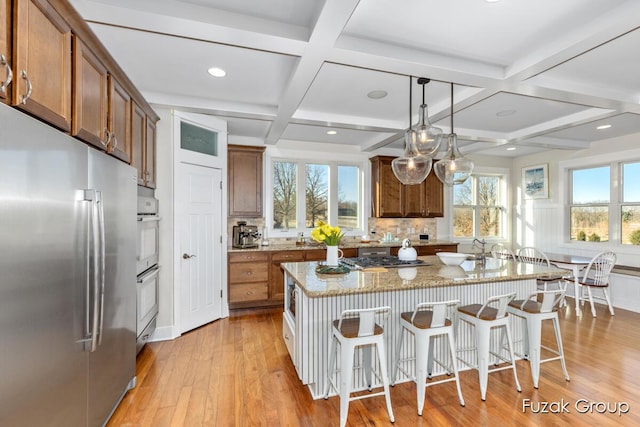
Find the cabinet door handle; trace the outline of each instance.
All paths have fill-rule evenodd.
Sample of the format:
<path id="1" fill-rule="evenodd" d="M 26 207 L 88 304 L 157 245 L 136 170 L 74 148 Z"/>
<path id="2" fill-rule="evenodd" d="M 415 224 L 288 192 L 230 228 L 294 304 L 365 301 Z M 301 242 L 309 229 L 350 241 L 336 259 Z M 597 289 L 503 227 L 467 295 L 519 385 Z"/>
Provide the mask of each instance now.
<path id="1" fill-rule="evenodd" d="M 109 143 L 112 137 L 112 135 L 106 127 L 104 130 L 105 138 L 105 140 L 100 140 L 101 144 L 108 150 Z"/>
<path id="2" fill-rule="evenodd" d="M 188 259 L 196 257 L 196 255 L 194 254 L 188 255 L 190 254 L 184 253 L 182 256 L 183 259 Z"/>
<path id="3" fill-rule="evenodd" d="M 22 69 L 21 74 L 21 75 L 24 80 L 26 80 L 27 86 L 27 92 L 23 95 L 21 100 L 20 103 L 24 105 L 30 97 L 32 93 L 32 84 L 30 80 L 27 75 L 26 71 Z"/>
<path id="4" fill-rule="evenodd" d="M 5 81 L 0 86 L 0 93 L 5 93 L 8 86 L 11 83 L 13 76 L 12 70 L 8 63 L 4 54 L 3 54 L 1 55 L 0 56 L 0 65 L 1 65 L 5 66 L 7 74 L 7 77 Z"/>

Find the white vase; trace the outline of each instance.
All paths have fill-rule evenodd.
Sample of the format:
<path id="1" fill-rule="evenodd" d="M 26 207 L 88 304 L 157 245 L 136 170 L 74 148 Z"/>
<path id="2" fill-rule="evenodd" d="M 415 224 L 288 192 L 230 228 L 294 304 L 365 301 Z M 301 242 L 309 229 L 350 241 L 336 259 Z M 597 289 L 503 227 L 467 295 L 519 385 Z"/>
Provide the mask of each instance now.
<path id="1" fill-rule="evenodd" d="M 339 259 L 342 258 L 343 254 L 342 250 L 339 249 L 338 246 L 326 246 L 326 265 L 329 266 L 335 267 L 339 266 Z"/>

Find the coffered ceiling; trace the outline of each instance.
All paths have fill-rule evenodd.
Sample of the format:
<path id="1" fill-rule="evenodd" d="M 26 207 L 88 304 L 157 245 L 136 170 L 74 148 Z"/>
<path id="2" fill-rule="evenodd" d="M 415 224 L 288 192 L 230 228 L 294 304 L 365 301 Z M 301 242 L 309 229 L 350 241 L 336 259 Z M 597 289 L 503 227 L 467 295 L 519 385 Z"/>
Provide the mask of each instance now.
<path id="1" fill-rule="evenodd" d="M 450 129 L 450 82 L 454 83 L 454 124 L 463 152 L 515 157 L 555 148 L 575 150 L 588 147 L 593 141 L 640 132 L 640 2 L 636 0 L 503 0 L 491 2 L 482 0 L 70 0 L 150 103 L 226 117 L 231 142 L 260 141 L 270 145 L 286 139 L 303 147 L 307 142 L 344 144 L 371 154 L 384 147 L 401 149 L 403 133 L 409 122 L 409 76 L 431 78 L 425 92 L 431 121 L 448 133 Z M 422 91 L 413 79 L 413 124 L 417 118 Z M 228 73 L 222 78 L 211 78 L 206 70 L 218 66 Z M 366 95 L 373 91 L 385 91 L 387 96 L 374 100 Z M 600 125 L 612 126 L 598 131 Z"/>

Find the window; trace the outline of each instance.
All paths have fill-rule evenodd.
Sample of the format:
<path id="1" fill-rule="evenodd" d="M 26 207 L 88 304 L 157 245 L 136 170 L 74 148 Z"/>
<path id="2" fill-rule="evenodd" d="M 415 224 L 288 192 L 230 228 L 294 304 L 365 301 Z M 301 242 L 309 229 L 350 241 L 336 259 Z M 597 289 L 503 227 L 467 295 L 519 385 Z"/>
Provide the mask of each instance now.
<path id="1" fill-rule="evenodd" d="M 621 215 L 621 243 L 625 244 L 640 245 L 640 187 L 638 184 L 640 181 L 640 162 L 622 164 L 622 192 Z"/>
<path id="2" fill-rule="evenodd" d="M 504 177 L 500 175 L 472 175 L 465 183 L 453 186 L 453 232 L 455 237 L 470 237 L 501 238 L 504 234 L 506 213 L 505 202 Z"/>
<path id="3" fill-rule="evenodd" d="M 274 230 L 287 231 L 304 231 L 314 227 L 321 221 L 340 226 L 345 230 L 362 229 L 361 218 L 361 190 L 360 167 L 356 165 L 347 165 L 330 162 L 309 162 L 302 160 L 275 160 L 272 164 L 273 206 L 273 214 L 272 226 Z M 296 188 L 304 188 L 304 192 L 298 192 Z M 304 171 L 304 175 L 300 175 L 299 171 Z"/>
<path id="4" fill-rule="evenodd" d="M 611 178 L 610 165 L 597 167 L 570 170 L 571 190 L 570 215 L 570 240 L 579 241 L 604 242 L 609 241 L 609 218 Z"/>

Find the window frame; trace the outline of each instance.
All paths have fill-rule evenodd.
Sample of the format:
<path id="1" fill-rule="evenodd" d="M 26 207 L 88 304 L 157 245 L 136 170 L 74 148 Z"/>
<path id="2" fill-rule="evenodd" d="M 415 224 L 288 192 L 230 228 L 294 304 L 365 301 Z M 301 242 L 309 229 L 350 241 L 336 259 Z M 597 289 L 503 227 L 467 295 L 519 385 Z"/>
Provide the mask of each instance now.
<path id="1" fill-rule="evenodd" d="M 451 187 L 450 192 L 451 201 L 450 205 L 451 219 L 451 238 L 457 241 L 470 242 L 476 237 L 485 239 L 488 242 L 507 242 L 510 231 L 509 184 L 510 175 L 508 171 L 504 169 L 490 168 L 476 168 L 470 178 L 474 180 L 472 191 L 472 199 L 473 203 L 470 205 L 456 205 L 455 200 L 453 186 Z M 499 236 L 480 236 L 480 214 L 481 210 L 492 206 L 480 205 L 478 203 L 478 177 L 495 177 L 499 178 L 499 194 L 500 204 L 493 205 L 493 207 L 499 208 L 501 212 L 501 227 Z M 455 207 L 471 207 L 473 210 L 473 236 L 454 236 L 455 211 Z"/>
<path id="2" fill-rule="evenodd" d="M 606 163 L 602 164 L 596 164 L 585 166 L 580 166 L 569 168 L 567 169 L 568 175 L 568 202 L 567 206 L 568 214 L 568 235 L 565 235 L 569 242 L 584 242 L 580 240 L 573 240 L 571 237 L 571 231 L 572 227 L 571 218 L 572 208 L 591 207 L 596 208 L 607 207 L 608 219 L 607 230 L 608 228 L 608 240 L 602 241 L 592 241 L 586 240 L 586 242 L 594 244 L 603 244 L 611 242 L 612 236 L 616 233 L 612 233 L 612 214 L 613 216 L 612 208 L 613 202 L 615 198 L 614 191 L 612 191 L 613 185 L 613 172 L 615 168 L 613 163 Z M 573 196 L 574 177 L 573 172 L 581 170 L 609 167 L 609 203 L 574 203 Z"/>
<path id="3" fill-rule="evenodd" d="M 358 206 L 358 226 L 353 228 L 343 228 L 344 236 L 355 236 L 362 235 L 367 226 L 367 219 L 365 215 L 366 192 L 364 175 L 369 171 L 365 169 L 366 163 L 361 160 L 351 160 L 347 155 L 345 160 L 336 161 L 321 155 L 311 157 L 307 152 L 305 156 L 287 155 L 276 155 L 267 157 L 267 173 L 268 179 L 266 185 L 272 185 L 274 165 L 277 162 L 284 162 L 295 163 L 297 167 L 296 185 L 298 190 L 296 196 L 296 228 L 282 229 L 273 229 L 273 197 L 268 198 L 267 211 L 265 217 L 265 223 L 269 230 L 269 236 L 275 238 L 295 237 L 300 233 L 304 233 L 304 237 L 309 237 L 312 228 L 306 227 L 306 197 L 305 193 L 306 183 L 306 168 L 307 164 L 320 165 L 325 165 L 329 167 L 328 176 L 328 224 L 337 225 L 338 211 L 338 167 L 342 166 L 358 168 L 358 194 L 357 198 Z"/>
<path id="4" fill-rule="evenodd" d="M 560 247 L 572 250 L 611 250 L 621 254 L 630 254 L 635 255 L 640 254 L 640 245 L 622 244 L 621 227 L 621 220 L 623 188 L 622 164 L 640 162 L 640 149 L 631 149 L 619 151 L 611 151 L 591 156 L 565 160 L 559 163 L 560 176 L 564 177 L 560 203 L 563 209 L 563 227 Z M 611 176 L 610 186 L 611 186 L 609 209 L 609 240 L 605 242 L 592 242 L 571 240 L 570 205 L 572 193 L 572 188 L 570 184 L 571 170 L 576 169 L 594 168 L 605 165 L 610 166 Z"/>

